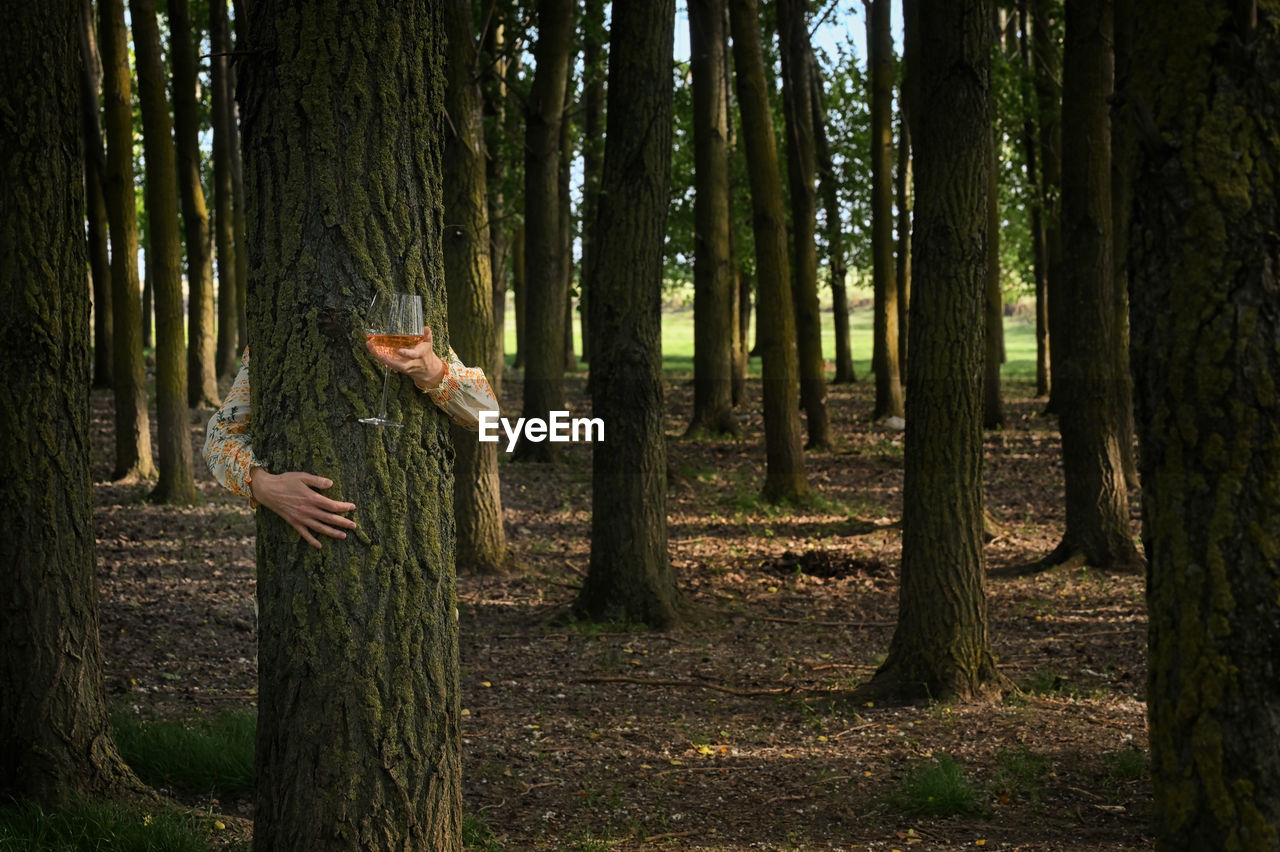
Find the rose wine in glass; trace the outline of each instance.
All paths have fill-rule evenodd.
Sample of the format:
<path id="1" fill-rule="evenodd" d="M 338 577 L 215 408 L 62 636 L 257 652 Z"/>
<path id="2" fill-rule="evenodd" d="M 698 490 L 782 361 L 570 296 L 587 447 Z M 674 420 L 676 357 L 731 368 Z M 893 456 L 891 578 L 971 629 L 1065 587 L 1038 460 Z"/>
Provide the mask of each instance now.
<path id="1" fill-rule="evenodd" d="M 375 295 L 365 319 L 365 329 L 366 337 L 378 353 L 388 356 L 394 355 L 397 350 L 412 347 L 422 340 L 422 308 L 421 297 L 417 295 L 389 294 L 380 292 Z M 379 415 L 375 417 L 359 418 L 362 423 L 379 426 L 401 427 L 403 424 L 387 419 L 386 400 L 389 368 L 384 365 L 384 376 Z"/>

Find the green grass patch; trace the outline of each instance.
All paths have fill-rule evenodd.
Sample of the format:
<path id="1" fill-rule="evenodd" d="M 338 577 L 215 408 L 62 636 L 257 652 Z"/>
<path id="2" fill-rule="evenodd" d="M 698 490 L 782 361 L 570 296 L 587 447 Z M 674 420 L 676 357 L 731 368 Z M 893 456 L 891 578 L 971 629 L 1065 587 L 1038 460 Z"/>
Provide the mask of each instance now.
<path id="1" fill-rule="evenodd" d="M 478 852 L 501 852 L 505 846 L 498 840 L 482 816 L 471 814 L 464 814 L 462 824 L 462 839 L 464 848 L 468 850 L 478 850 Z"/>
<path id="2" fill-rule="evenodd" d="M 966 780 L 959 764 L 948 755 L 940 755 L 935 761 L 915 767 L 902 782 L 898 791 L 888 798 L 888 803 L 896 810 L 908 816 L 925 817 L 943 817 L 955 815 L 979 815 L 987 812 L 981 791 Z"/>
<path id="3" fill-rule="evenodd" d="M 47 812 L 32 802 L 16 802 L 0 808 L 0 852 L 95 852 L 100 849 L 118 852 L 206 852 L 210 849 L 209 834 L 215 830 L 212 819 L 157 809 L 141 810 L 114 802 L 83 800 L 57 811 Z"/>
<path id="4" fill-rule="evenodd" d="M 126 711 L 116 712 L 112 718 L 116 741 L 124 758 L 142 780 L 153 786 L 176 786 L 195 792 L 219 796 L 249 794 L 253 788 L 254 773 L 253 769 L 256 711 L 240 710 L 189 722 L 164 720 L 144 721 Z"/>
<path id="5" fill-rule="evenodd" d="M 1145 750 L 1135 747 L 1129 747 L 1121 750 L 1103 753 L 1102 758 L 1105 771 L 1104 782 L 1117 786 L 1144 778 L 1148 773 L 1148 755 Z"/>
<path id="6" fill-rule="evenodd" d="M 1044 781 L 1049 771 L 1049 761 L 1047 756 L 1033 752 L 1024 744 L 1017 748 L 1001 750 L 997 754 L 997 765 L 992 777 L 990 790 L 1001 802 L 1024 798 L 1035 804 L 1039 802 Z"/>

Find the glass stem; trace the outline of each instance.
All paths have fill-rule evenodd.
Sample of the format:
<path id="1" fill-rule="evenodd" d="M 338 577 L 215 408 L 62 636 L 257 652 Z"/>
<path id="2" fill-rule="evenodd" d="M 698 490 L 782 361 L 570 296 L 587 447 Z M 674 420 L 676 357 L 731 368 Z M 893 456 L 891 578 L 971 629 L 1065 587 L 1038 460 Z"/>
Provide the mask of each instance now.
<path id="1" fill-rule="evenodd" d="M 386 398 L 389 375 L 389 368 L 384 366 L 384 381 L 381 398 L 380 412 L 379 419 L 386 420 L 387 415 L 386 404 Z"/>

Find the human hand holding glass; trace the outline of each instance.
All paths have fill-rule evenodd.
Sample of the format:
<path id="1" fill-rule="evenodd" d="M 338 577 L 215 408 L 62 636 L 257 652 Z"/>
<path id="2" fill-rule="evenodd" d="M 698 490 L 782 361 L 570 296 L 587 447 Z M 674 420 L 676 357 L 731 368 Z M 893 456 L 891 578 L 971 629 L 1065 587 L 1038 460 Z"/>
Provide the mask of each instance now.
<path id="1" fill-rule="evenodd" d="M 360 422 L 372 425 L 399 427 L 404 425 L 387 419 L 386 398 L 390 367 L 405 372 L 400 363 L 407 360 L 398 354 L 408 349 L 417 350 L 424 342 L 421 297 L 417 295 L 387 294 L 379 292 L 374 297 L 364 322 L 367 349 L 384 365 L 384 378 L 379 415 L 375 417 L 361 418 Z"/>

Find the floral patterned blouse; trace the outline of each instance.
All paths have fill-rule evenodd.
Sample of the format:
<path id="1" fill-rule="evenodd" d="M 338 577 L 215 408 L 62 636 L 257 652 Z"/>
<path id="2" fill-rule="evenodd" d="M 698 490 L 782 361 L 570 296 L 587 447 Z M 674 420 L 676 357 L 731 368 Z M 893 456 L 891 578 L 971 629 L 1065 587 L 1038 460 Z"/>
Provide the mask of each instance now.
<path id="1" fill-rule="evenodd" d="M 253 467 L 264 467 L 256 459 L 250 442 L 249 425 L 251 418 L 249 375 L 249 352 L 246 347 L 241 367 L 221 408 L 213 414 L 208 425 L 203 455 L 212 474 L 219 483 L 237 495 L 252 499 L 248 477 Z M 445 372 L 437 388 L 419 388 L 457 424 L 474 431 L 478 429 L 479 413 L 485 410 L 498 411 L 498 404 L 482 368 L 464 366 L 451 347 L 445 363 Z"/>

